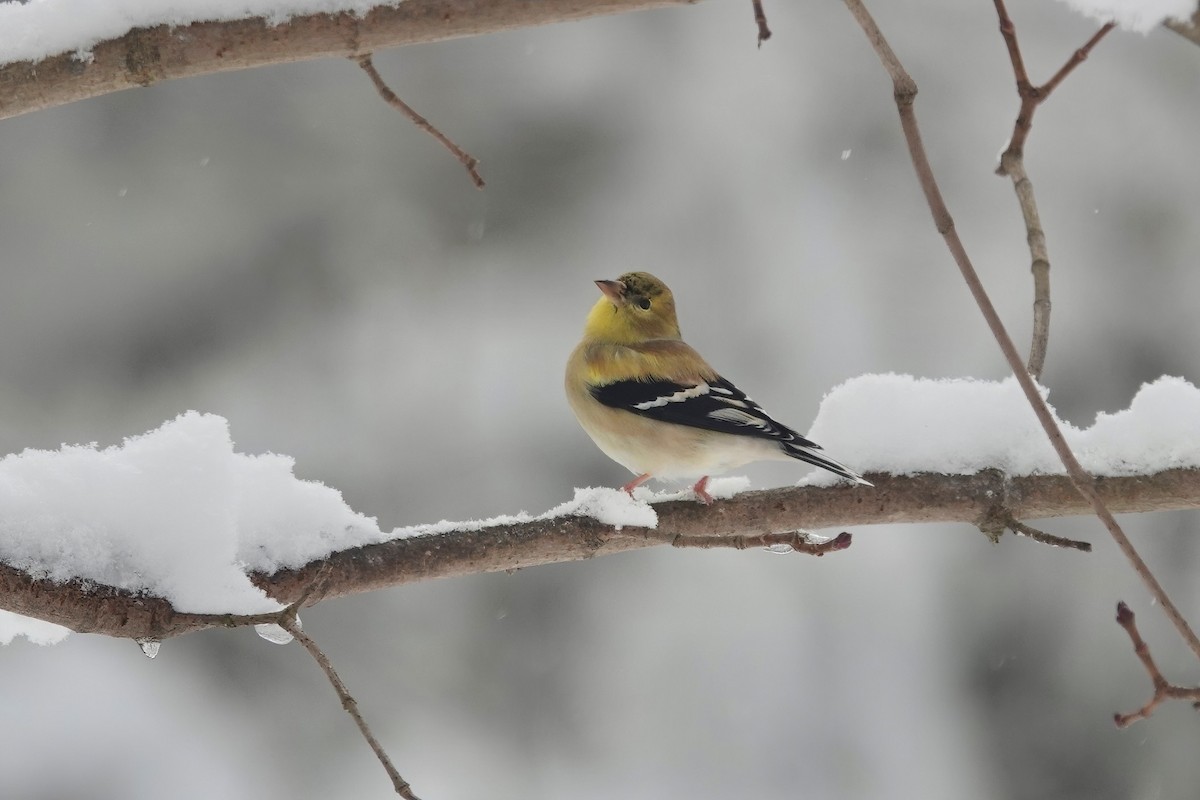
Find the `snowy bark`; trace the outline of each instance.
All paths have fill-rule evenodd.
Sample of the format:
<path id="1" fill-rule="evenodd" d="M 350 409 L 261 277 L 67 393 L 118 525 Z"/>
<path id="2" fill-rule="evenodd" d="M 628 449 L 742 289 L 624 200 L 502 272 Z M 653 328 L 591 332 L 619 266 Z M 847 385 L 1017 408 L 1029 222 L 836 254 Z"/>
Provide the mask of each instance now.
<path id="1" fill-rule="evenodd" d="M 81 59 L 74 53 L 61 54 L 36 62 L 17 62 L 0 66 L 0 119 L 6 118 L 109 93 L 176 78 L 302 60 L 331 57 L 354 57 L 383 48 L 461 37 L 629 11 L 693 3 L 697 0 L 540 0 L 534 3 L 517 0 L 406 0 L 394 7 L 378 7 L 361 17 L 348 13 L 322 14 L 295 17 L 283 25 L 272 26 L 260 18 L 220 22 L 203 22 L 177 27 L 139 28 L 93 47 L 90 59 Z"/>
<path id="2" fill-rule="evenodd" d="M 988 469 L 975 475 L 870 476 L 877 486 L 796 487 L 747 492 L 706 507 L 690 500 L 657 503 L 658 528 L 617 530 L 589 518 L 561 518 L 409 538 L 342 551 L 298 569 L 251 576 L 255 583 L 280 602 L 312 605 L 320 600 L 430 579 L 518 569 L 544 564 L 580 560 L 673 542 L 679 536 L 722 536 L 893 523 L 965 522 L 974 526 L 1001 508 L 1020 521 L 1091 514 L 1092 508 L 1064 475 L 1009 477 Z M 13 567 L 0 564 L 0 608 L 58 623 L 74 630 L 118 637 L 163 639 L 224 624 L 218 617 L 177 613 L 164 599 L 134 596 L 105 587 L 38 580 Z M 1097 491 L 1114 514 L 1200 508 L 1200 470 L 1179 469 L 1142 476 L 1096 478 Z"/>

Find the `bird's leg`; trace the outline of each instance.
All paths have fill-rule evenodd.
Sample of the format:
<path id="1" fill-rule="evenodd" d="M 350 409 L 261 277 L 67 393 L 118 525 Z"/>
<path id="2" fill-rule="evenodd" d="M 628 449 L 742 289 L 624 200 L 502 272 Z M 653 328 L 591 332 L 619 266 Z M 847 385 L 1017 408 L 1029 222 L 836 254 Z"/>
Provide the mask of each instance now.
<path id="1" fill-rule="evenodd" d="M 713 500 L 712 496 L 707 491 L 707 485 L 709 477 L 704 475 L 692 488 L 699 501 L 706 505 L 712 504 Z"/>
<path id="2" fill-rule="evenodd" d="M 625 485 L 621 487 L 621 490 L 626 492 L 632 499 L 633 495 L 633 490 L 644 483 L 651 478 L 651 473 L 644 473 L 639 475 Z"/>

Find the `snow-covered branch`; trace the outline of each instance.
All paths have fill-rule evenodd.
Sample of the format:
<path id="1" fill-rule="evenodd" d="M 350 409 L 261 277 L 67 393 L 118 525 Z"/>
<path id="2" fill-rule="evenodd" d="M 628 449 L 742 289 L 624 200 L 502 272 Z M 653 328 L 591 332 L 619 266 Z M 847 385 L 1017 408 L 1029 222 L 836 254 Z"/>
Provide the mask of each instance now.
<path id="1" fill-rule="evenodd" d="M 129 15 L 79 15 L 69 9 L 62 20 L 30 21 L 30 35 L 9 37 L 24 48 L 0 54 L 0 119 L 170 79 L 293 61 L 331 57 L 355 57 L 380 49 L 672 5 L 682 5 L 695 0 L 542 0 L 534 3 L 511 0 L 407 0 L 393 4 L 342 3 L 348 10 L 337 13 L 312 13 L 279 20 L 263 17 L 211 19 L 220 15 L 221 4 L 196 4 L 194 11 L 200 18 L 175 17 L 156 24 L 167 11 L 150 12 L 143 27 L 135 27 L 99 41 L 87 26 L 94 20 L 128 19 Z M 5 8 L 7 28 L 19 24 L 22 17 L 42 12 L 36 5 Z M 240 5 L 226 16 L 254 9 L 252 3 Z"/>
<path id="2" fill-rule="evenodd" d="M 674 542 L 677 537 L 719 537 L 740 534 L 858 526 L 887 523 L 977 522 L 1000 507 L 1021 520 L 1089 514 L 1092 508 L 1064 475 L 1008 477 L 993 469 L 971 475 L 870 476 L 877 486 L 793 487 L 742 493 L 707 507 L 686 499 L 655 503 L 657 528 L 626 527 L 621 529 L 587 516 L 558 516 L 441 531 L 342 550 L 298 568 L 250 575 L 252 581 L 281 603 L 292 603 L 308 592 L 304 606 L 326 599 L 430 579 L 519 569 L 543 564 L 580 560 Z M 218 616 L 178 613 L 167 600 L 77 581 L 58 583 L 0 564 L 0 604 L 7 610 L 61 624 L 74 630 L 120 637 L 162 639 L 220 625 Z M 1097 490 L 1114 514 L 1200 508 L 1200 469 L 1173 469 L 1150 475 L 1098 478 Z"/>

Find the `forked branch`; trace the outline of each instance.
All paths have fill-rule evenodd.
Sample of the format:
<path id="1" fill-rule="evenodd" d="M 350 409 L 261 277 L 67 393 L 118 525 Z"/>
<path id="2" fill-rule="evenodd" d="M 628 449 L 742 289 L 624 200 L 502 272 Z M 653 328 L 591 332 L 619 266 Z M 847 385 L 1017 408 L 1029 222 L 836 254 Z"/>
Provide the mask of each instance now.
<path id="1" fill-rule="evenodd" d="M 1009 365 L 1076 490 L 1087 500 L 1121 551 L 1195 655 L 1200 659 L 1200 640 L 1163 588 L 1115 519 L 1096 489 L 1096 482 L 1083 468 L 1073 453 L 1049 408 L 1024 364 L 987 293 L 956 231 L 954 223 L 942 196 L 923 144 L 913 106 L 917 92 L 916 83 L 904 68 L 861 0 L 843 0 L 860 26 L 892 80 L 901 124 L 912 161 L 938 231 L 943 237 L 951 255 Z"/>
<path id="2" fill-rule="evenodd" d="M 1126 632 L 1130 638 L 1135 652 L 1151 679 L 1154 689 L 1151 700 L 1138 710 L 1127 714 L 1114 713 L 1114 721 L 1117 726 L 1122 728 L 1142 719 L 1149 717 L 1162 702 L 1170 699 L 1191 700 L 1195 708 L 1200 709 L 1200 687 L 1181 687 L 1169 683 L 1158 668 L 1146 644 L 1136 626 L 1135 616 L 1131 609 L 1123 602 L 1118 602 L 1116 621 Z"/>
<path id="3" fill-rule="evenodd" d="M 1020 100 L 1020 106 L 1008 145 L 1000 158 L 997 174 L 1011 177 L 1026 229 L 1031 256 L 1031 271 L 1034 283 L 1033 326 L 1032 342 L 1026 368 L 1034 378 L 1040 378 L 1044 367 L 1048 344 L 1051 309 L 1050 286 L 1050 264 L 1045 235 L 1038 211 L 1033 185 L 1026 172 L 1023 160 L 1024 147 L 1032 126 L 1035 111 L 1076 67 L 1085 60 L 1091 51 L 1113 27 L 1112 23 L 1105 24 L 1082 48 L 1075 51 L 1063 66 L 1045 85 L 1035 87 L 1030 80 L 1022 57 L 1014 24 L 1008 14 L 1004 0 L 994 0 L 1001 33 L 1007 46 Z"/>

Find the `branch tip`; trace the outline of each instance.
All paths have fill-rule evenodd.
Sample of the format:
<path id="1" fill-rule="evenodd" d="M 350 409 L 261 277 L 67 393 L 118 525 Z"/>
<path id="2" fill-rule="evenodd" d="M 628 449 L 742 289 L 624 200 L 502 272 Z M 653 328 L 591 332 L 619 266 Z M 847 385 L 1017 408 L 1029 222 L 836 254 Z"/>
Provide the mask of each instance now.
<path id="1" fill-rule="evenodd" d="M 486 184 L 477 169 L 479 161 L 461 148 L 399 97 L 387 84 L 374 66 L 372 53 L 365 53 L 353 57 L 360 68 L 368 75 L 382 99 L 405 116 L 415 125 L 430 135 L 452 153 L 467 171 L 476 188 L 482 190 Z"/>
<path id="2" fill-rule="evenodd" d="M 1142 708 L 1127 714 L 1114 713 L 1114 723 L 1121 728 L 1127 727 L 1133 723 L 1151 716 L 1161 703 L 1169 699 L 1191 700 L 1193 709 L 1200 709 L 1200 687 L 1184 687 L 1171 684 L 1162 674 L 1151 654 L 1148 646 L 1142 637 L 1136 625 L 1135 615 L 1126 603 L 1122 601 L 1117 604 L 1116 622 L 1125 630 L 1131 641 L 1135 654 L 1141 662 L 1151 680 L 1154 690 L 1151 698 Z"/>
<path id="3" fill-rule="evenodd" d="M 338 697 L 344 710 L 350 715 L 364 738 L 387 773 L 397 795 L 408 800 L 420 800 L 413 792 L 409 783 L 402 778 L 378 741 L 358 709 L 357 703 L 334 668 L 328 657 L 312 638 L 299 627 L 294 618 L 281 617 L 280 625 L 292 635 L 311 655 L 326 676 Z"/>
<path id="4" fill-rule="evenodd" d="M 761 0 L 752 0 L 755 20 L 758 29 L 757 38 L 757 45 L 760 49 L 763 43 L 771 38 L 772 33 L 768 26 L 766 17 Z"/>

